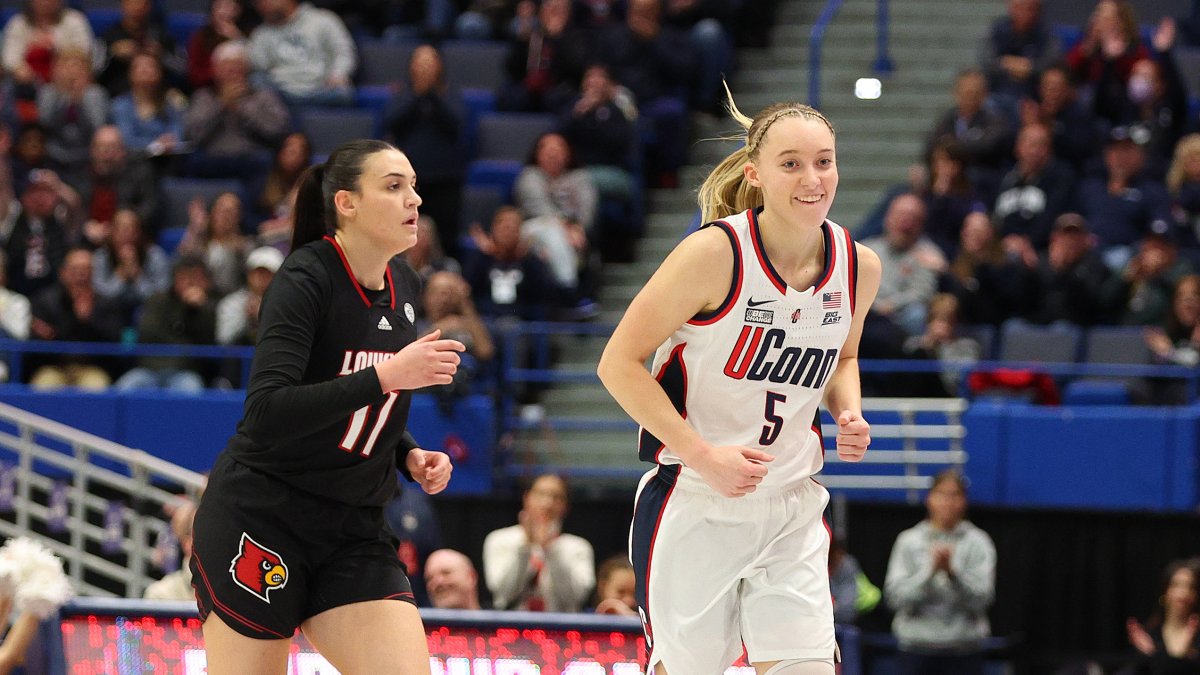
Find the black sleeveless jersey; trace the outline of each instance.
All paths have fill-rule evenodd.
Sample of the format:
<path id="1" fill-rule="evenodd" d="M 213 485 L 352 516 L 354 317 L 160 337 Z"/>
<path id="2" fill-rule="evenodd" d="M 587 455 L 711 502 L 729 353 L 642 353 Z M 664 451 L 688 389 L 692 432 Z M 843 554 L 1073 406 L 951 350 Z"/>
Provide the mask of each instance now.
<path id="1" fill-rule="evenodd" d="M 395 494 L 398 445 L 406 426 L 411 399 L 409 390 L 383 394 L 374 366 L 416 339 L 415 314 L 420 291 L 420 277 L 398 256 L 389 263 L 383 291 L 364 290 L 353 276 L 343 252 L 334 239 L 327 237 L 292 252 L 267 289 L 260 313 L 260 328 L 241 422 L 225 451 L 227 457 L 275 477 L 303 491 L 352 505 L 383 505 Z"/>

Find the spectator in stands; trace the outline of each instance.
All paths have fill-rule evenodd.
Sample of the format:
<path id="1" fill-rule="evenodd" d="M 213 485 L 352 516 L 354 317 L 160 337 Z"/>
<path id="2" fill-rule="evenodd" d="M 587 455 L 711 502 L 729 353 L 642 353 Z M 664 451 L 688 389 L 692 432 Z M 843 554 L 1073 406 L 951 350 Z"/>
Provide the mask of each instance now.
<path id="1" fill-rule="evenodd" d="M 592 64 L 585 69 L 578 95 L 568 107 L 562 119 L 562 134 L 579 162 L 589 173 L 601 199 L 614 199 L 627 202 L 632 196 L 633 188 L 630 168 L 637 141 L 636 122 L 639 113 L 631 93 L 612 78 L 607 67 L 602 64 Z"/>
<path id="2" fill-rule="evenodd" d="M 436 395 L 444 413 L 452 413 L 454 404 L 470 392 L 472 382 L 484 366 L 495 355 L 495 347 L 488 328 L 479 316 L 471 299 L 471 289 L 461 275 L 451 271 L 440 271 L 432 274 L 424 287 L 422 297 L 422 318 L 417 325 L 422 334 L 439 329 L 443 338 L 457 340 L 467 348 L 460 355 L 461 361 L 451 383 L 433 388 L 432 393 Z"/>
<path id="3" fill-rule="evenodd" d="M 27 340 L 30 334 L 31 312 L 31 303 L 27 297 L 8 288 L 7 276 L 8 258 L 0 249 L 0 337 L 21 340 Z M 7 379 L 7 368 L 5 363 L 4 372 L 4 377 L 0 379 Z"/>
<path id="4" fill-rule="evenodd" d="M 112 123 L 119 129 L 127 147 L 137 152 L 152 156 L 162 155 L 174 151 L 183 139 L 183 116 L 188 102 L 178 90 L 168 88 L 163 79 L 163 67 L 157 57 L 149 53 L 138 53 L 130 59 L 127 91 L 113 100 L 111 104 Z"/>
<path id="5" fill-rule="evenodd" d="M 46 151 L 53 164 L 69 175 L 81 169 L 87 162 L 89 143 L 96 130 L 105 124 L 108 118 L 109 98 L 104 89 L 92 82 L 91 57 L 87 52 L 68 50 L 56 54 L 51 81 L 39 87 L 37 101 L 39 122 L 48 132 Z"/>
<path id="6" fill-rule="evenodd" d="M 855 625 L 861 616 L 870 612 L 877 606 L 882 596 L 881 590 L 870 581 L 862 570 L 858 560 L 848 552 L 842 539 L 835 536 L 830 538 L 829 573 L 831 591 L 834 601 L 834 613 L 835 623 L 845 625 Z"/>
<path id="7" fill-rule="evenodd" d="M 161 247 L 147 238 L 136 213 L 128 209 L 119 209 L 112 218 L 112 234 L 104 244 L 96 250 L 93 260 L 94 271 L 93 284 L 98 294 L 115 302 L 121 309 L 122 325 L 133 326 L 136 312 L 152 295 L 164 291 L 170 283 L 171 265 L 168 257 Z"/>
<path id="8" fill-rule="evenodd" d="M 909 193 L 896 197 L 889 207 L 885 218 L 883 235 L 867 239 L 862 243 L 877 253 L 881 260 L 883 272 L 882 282 L 872 310 L 881 316 L 889 318 L 909 335 L 921 334 L 924 329 L 926 308 L 937 287 L 937 276 L 948 268 L 944 254 L 924 233 L 926 210 L 923 200 L 915 194 Z"/>
<path id="9" fill-rule="evenodd" d="M 419 218 L 417 223 L 418 229 L 417 244 L 405 251 L 404 256 L 409 265 L 418 273 L 424 282 L 428 284 L 430 277 L 437 272 L 447 271 L 462 275 L 462 269 L 458 260 L 445 254 L 437 237 L 436 226 L 431 218 L 423 214 Z"/>
<path id="10" fill-rule="evenodd" d="M 689 140 L 687 105 L 696 77 L 696 56 L 687 35 L 672 26 L 663 26 L 661 19 L 662 7 L 659 0 L 630 0 L 624 22 L 601 28 L 587 60 L 605 63 L 616 81 L 629 88 L 653 131 L 655 140 L 646 149 L 647 170 L 652 184 L 658 187 L 669 188 L 677 185 L 677 171 L 685 162 Z"/>
<path id="11" fill-rule="evenodd" d="M 722 88 L 722 79 L 733 70 L 734 60 L 733 38 L 726 26 L 732 25 L 732 18 L 740 7 L 741 1 L 725 0 L 667 0 L 663 4 L 663 23 L 686 32 L 691 42 L 695 54 L 698 73 L 691 91 L 691 104 L 694 109 L 716 114 L 723 113 L 724 92 Z"/>
<path id="12" fill-rule="evenodd" d="M 603 561 L 596 572 L 595 614 L 600 614 L 638 617 L 635 593 L 636 576 L 632 565 L 625 554 L 617 554 Z"/>
<path id="13" fill-rule="evenodd" d="M 179 545 L 182 555 L 181 567 L 148 585 L 143 594 L 144 599 L 167 601 L 192 601 L 195 597 L 192 585 L 192 575 L 189 563 L 192 551 L 193 523 L 197 505 L 189 499 L 177 505 L 170 517 L 170 528 Z"/>
<path id="14" fill-rule="evenodd" d="M 105 60 L 97 79 L 111 97 L 120 96 L 130 89 L 130 71 L 135 56 L 142 53 L 151 55 L 157 59 L 166 73 L 165 79 L 173 86 L 184 86 L 186 59 L 183 53 L 177 49 L 174 38 L 169 34 L 163 21 L 154 13 L 152 0 L 120 0 L 120 19 L 100 36 L 105 50 Z"/>
<path id="15" fill-rule="evenodd" d="M 1007 0 L 1007 15 L 996 19 L 992 24 L 981 53 L 981 64 L 988 77 L 990 91 L 1007 113 L 1015 117 L 1018 101 L 1034 94 L 1039 74 L 1057 61 L 1061 54 L 1061 46 L 1053 32 L 1043 19 L 1041 0 Z"/>
<path id="16" fill-rule="evenodd" d="M 158 232 L 160 200 L 158 184 L 152 167 L 140 159 L 129 155 L 120 131 L 116 126 L 106 125 L 97 129 L 91 140 L 87 167 L 73 181 L 81 193 L 84 223 L 81 232 L 89 245 L 100 246 L 111 236 L 113 217 L 118 209 L 131 209 L 150 238 Z"/>
<path id="17" fill-rule="evenodd" d="M 962 148 L 968 176 L 975 188 L 985 195 L 991 194 L 999 180 L 1002 165 L 1010 155 L 1012 142 L 1010 122 L 1002 114 L 988 105 L 988 89 L 986 76 L 980 69 L 972 68 L 960 72 L 955 81 L 954 90 L 955 105 L 942 116 L 930 132 L 926 145 L 926 157 L 931 156 L 933 148 L 944 136 L 950 136 L 958 140 Z"/>
<path id="18" fill-rule="evenodd" d="M 332 12 L 295 0 L 255 0 L 255 6 L 265 21 L 250 34 L 250 58 L 255 71 L 260 74 L 292 104 L 351 104 L 354 99 L 354 90 L 350 79 L 357 66 L 357 57 L 353 41 L 341 18 Z"/>
<path id="19" fill-rule="evenodd" d="M 21 127 L 16 133 L 10 160 L 14 190 L 16 195 L 23 194 L 25 189 L 31 181 L 31 177 L 37 175 L 36 171 L 41 169 L 52 170 L 51 163 L 46 151 L 47 132 L 40 124 L 33 122 Z"/>
<path id="20" fill-rule="evenodd" d="M 906 395 L 921 397 L 949 397 L 959 395 L 960 381 L 966 366 L 979 360 L 982 356 L 982 349 L 978 341 L 960 333 L 959 301 L 952 293 L 939 293 L 932 298 L 929 305 L 925 330 L 922 334 L 911 336 L 904 345 L 905 356 L 910 359 L 935 360 L 944 365 L 940 373 L 914 373 L 905 389 Z"/>
<path id="21" fill-rule="evenodd" d="M 1157 608 L 1144 625 L 1132 617 L 1127 620 L 1126 626 L 1129 642 L 1139 654 L 1136 667 L 1138 673 L 1153 675 L 1167 675 L 1199 672 L 1200 668 L 1200 612 L 1198 608 L 1200 596 L 1200 564 L 1194 559 L 1172 561 L 1166 568 L 1163 577 L 1163 589 Z"/>
<path id="22" fill-rule="evenodd" d="M 72 248 L 65 256 L 58 272 L 58 283 L 45 289 L 32 299 L 31 335 L 36 339 L 75 342 L 116 342 L 121 336 L 120 308 L 96 292 L 93 285 L 93 254 L 86 248 Z M 63 355 L 27 359 L 26 363 L 32 372 L 30 385 L 37 389 L 58 389 L 69 386 L 95 391 L 106 389 L 113 380 L 104 366 L 106 360 L 92 357 Z"/>
<path id="23" fill-rule="evenodd" d="M 240 288 L 243 282 L 246 258 L 253 246 L 253 241 L 241 233 L 242 208 L 240 199 L 235 193 L 225 192 L 216 197 L 207 211 L 200 198 L 195 198 L 189 206 L 189 223 L 178 248 L 178 255 L 193 255 L 203 259 L 214 286 L 212 290 L 219 296 L 224 296 Z"/>
<path id="24" fill-rule="evenodd" d="M 482 315 L 489 318 L 509 317 L 530 320 L 547 320 L 551 304 L 557 302 L 562 294 L 546 264 L 534 253 L 521 235 L 522 219 L 520 210 L 511 206 L 502 206 L 495 211 L 488 233 L 477 227 L 471 231 L 479 251 L 466 262 L 464 275 L 471 288 L 476 305 Z"/>
<path id="25" fill-rule="evenodd" d="M 9 270 L 10 288 L 31 298 L 41 290 L 54 284 L 58 269 L 73 238 L 62 209 L 60 193 L 69 189 L 51 170 L 38 169 L 20 197 L 21 209 L 14 222 L 11 230 L 5 234 L 4 251 L 13 264 Z"/>
<path id="26" fill-rule="evenodd" d="M 593 588 L 595 571 L 592 546 L 584 538 L 562 532 L 563 520 L 568 508 L 568 490 L 564 479 L 554 474 L 544 474 L 537 477 L 524 494 L 518 524 L 488 533 L 483 548 L 484 577 L 497 609 L 521 609 L 535 611 L 578 612 Z"/>
<path id="27" fill-rule="evenodd" d="M 431 216 L 436 224 L 442 249 L 453 255 L 458 252 L 459 208 L 465 162 L 462 138 L 464 112 L 460 96 L 450 94 L 446 87 L 442 57 L 435 47 L 423 44 L 412 52 L 408 65 L 407 87 L 401 90 L 389 103 L 384 125 L 386 137 L 408 156 L 420 178 L 422 196 L 428 206 L 423 206 L 423 214 Z"/>
<path id="28" fill-rule="evenodd" d="M 1162 176 L 1178 141 L 1186 129 L 1188 109 L 1187 91 L 1173 53 L 1175 38 L 1175 23 L 1169 18 L 1163 20 L 1153 36 L 1153 56 L 1136 60 L 1132 65 L 1127 80 L 1116 81 L 1118 75 L 1114 69 L 1106 69 L 1100 78 L 1095 106 L 1097 114 L 1114 125 L 1130 127 L 1131 134 L 1139 135 L 1138 142 L 1145 146 L 1151 170 L 1155 176 Z"/>
<path id="29" fill-rule="evenodd" d="M 952 136 L 945 136 L 934 144 L 927 159 L 929 181 L 923 195 L 926 207 L 925 233 L 941 250 L 947 258 L 953 258 L 956 253 L 963 221 L 972 210 L 982 209 L 983 205 L 966 171 L 966 155 L 962 144 Z"/>
<path id="30" fill-rule="evenodd" d="M 217 46 L 227 41 L 244 41 L 249 34 L 252 22 L 241 0 L 211 0 L 208 13 L 208 22 L 189 37 L 187 48 L 187 78 L 192 91 L 213 86 L 213 53 Z"/>
<path id="31" fill-rule="evenodd" d="M 400 476 L 397 483 L 397 494 L 384 507 L 384 518 L 388 528 L 396 540 L 397 557 L 404 566 L 418 606 L 430 606 L 429 588 L 426 583 L 429 561 L 442 544 L 440 525 L 431 498 L 423 491 Z"/>
<path id="32" fill-rule="evenodd" d="M 1162 325 L 1169 315 L 1174 289 L 1181 278 L 1192 271 L 1190 264 L 1179 257 L 1174 234 L 1170 229 L 1148 231 L 1138 244 L 1135 253 L 1124 269 L 1110 277 L 1103 289 L 1106 304 L 1112 308 L 1119 323 L 1130 325 Z"/>
<path id="33" fill-rule="evenodd" d="M 290 116 L 285 104 L 273 90 L 251 86 L 248 76 L 249 62 L 245 43 L 230 40 L 218 46 L 213 53 L 213 87 L 198 90 L 193 96 L 184 118 L 184 137 L 196 148 L 186 163 L 187 171 L 201 177 L 229 178 L 232 174 L 248 184 L 267 171 L 272 151 L 289 130 Z"/>
<path id="34" fill-rule="evenodd" d="M 82 12 L 65 6 L 64 0 L 25 0 L 23 10 L 11 18 L 6 25 L 1 39 L 0 68 L 11 75 L 16 84 L 17 112 L 22 122 L 31 122 L 36 118 L 35 103 L 38 87 L 52 79 L 52 71 L 56 55 L 71 51 L 92 54 L 94 37 L 87 19 Z"/>
<path id="35" fill-rule="evenodd" d="M 899 674 L 908 675 L 979 675 L 983 674 L 982 641 L 991 634 L 987 611 L 994 598 L 996 550 L 988 534 L 966 519 L 967 487 L 964 478 L 956 469 L 947 469 L 936 475 L 926 498 L 927 519 L 898 535 L 890 556 L 884 590 L 885 601 L 895 613 L 892 627 L 900 648 Z"/>
<path id="36" fill-rule="evenodd" d="M 1173 161 L 1167 173 L 1166 183 L 1173 205 L 1174 216 L 1182 231 L 1183 245 L 1192 249 L 1189 253 L 1195 254 L 1196 247 L 1200 247 L 1200 134 L 1191 134 L 1181 139 L 1176 147 Z"/>
<path id="37" fill-rule="evenodd" d="M 1024 314 L 1030 301 L 1035 280 L 1032 270 L 1037 264 L 1037 253 L 1022 240 L 1011 242 L 1021 246 L 1010 246 L 1007 250 L 997 237 L 994 225 L 985 212 L 973 212 L 964 220 L 958 253 L 950 265 L 949 272 L 943 280 L 943 286 L 958 299 L 957 318 L 967 325 L 998 325 L 1008 318 Z"/>
<path id="38" fill-rule="evenodd" d="M 992 212 L 1001 238 L 1020 237 L 1035 250 L 1044 250 L 1048 244 L 1051 226 L 1055 218 L 1073 208 L 1076 174 L 1070 167 L 1055 158 L 1051 130 L 1038 121 L 1022 127 L 1018 134 L 1015 149 L 1016 164 L 1001 181 Z"/>
<path id="39" fill-rule="evenodd" d="M 1090 233 L 1086 220 L 1078 213 L 1066 213 L 1056 219 L 1052 228 L 1048 250 L 1031 261 L 1025 253 L 1017 255 L 1035 275 L 1034 288 L 1029 295 L 1033 300 L 1026 316 L 1032 323 L 1047 324 L 1063 321 L 1082 326 L 1109 323 L 1111 315 L 1101 291 L 1111 274 L 1095 249 L 1095 239 Z"/>
<path id="40" fill-rule="evenodd" d="M 1076 90 L 1066 69 L 1057 65 L 1046 69 L 1039 78 L 1037 98 L 1025 99 L 1019 104 L 1021 127 L 1037 123 L 1045 124 L 1051 131 L 1054 154 L 1070 164 L 1078 171 L 1088 166 L 1097 153 L 1097 147 L 1100 138 L 1099 125 L 1093 114 L 1079 102 Z"/>
<path id="41" fill-rule="evenodd" d="M 518 176 L 514 188 L 514 200 L 526 219 L 522 226 L 522 234 L 547 263 L 559 284 L 565 288 L 575 289 L 579 284 L 581 263 L 585 259 L 589 234 L 595 221 L 598 201 L 598 193 L 589 173 L 580 167 L 574 157 L 573 150 L 561 134 L 552 132 L 542 135 L 537 141 L 524 168 Z"/>
<path id="42" fill-rule="evenodd" d="M 1066 63 L 1075 81 L 1082 83 L 1098 98 L 1103 98 L 1103 93 L 1094 91 L 1106 69 L 1112 69 L 1118 77 L 1111 83 L 1123 86 L 1128 81 L 1134 62 L 1149 56 L 1149 52 L 1141 43 L 1136 19 L 1131 4 L 1126 0 L 1099 0 L 1089 18 L 1082 40 L 1071 48 L 1066 55 Z"/>
<path id="43" fill-rule="evenodd" d="M 476 610 L 481 609 L 478 594 L 478 575 L 472 562 L 466 555 L 451 549 L 439 549 L 430 554 L 426 561 L 424 577 L 431 606 L 440 609 Z"/>
<path id="44" fill-rule="evenodd" d="M 16 536 L 8 539 L 0 551 L 0 625 L 3 636 L 0 646 L 0 672 L 5 674 L 30 672 L 41 669 L 49 659 L 44 641 L 34 646 L 45 621 L 55 621 L 59 610 L 74 594 L 71 584 L 63 569 L 63 562 L 43 544 L 30 536 Z"/>
<path id="45" fill-rule="evenodd" d="M 500 110 L 559 113 L 570 101 L 587 60 L 591 34 L 570 25 L 571 0 L 544 0 L 537 9 L 537 19 L 528 35 L 517 35 L 510 43 L 505 69 L 509 80 L 498 91 L 497 106 Z"/>
<path id="46" fill-rule="evenodd" d="M 195 256 L 183 255 L 174 264 L 170 289 L 152 296 L 145 305 L 138 324 L 138 341 L 147 344 L 212 345 L 215 341 L 215 303 L 212 296 L 212 281 L 204 260 Z M 118 390 L 167 389 L 182 393 L 198 394 L 205 388 L 206 365 L 201 359 L 179 356 L 164 357 L 141 357 L 138 366 L 123 374 L 114 385 Z"/>
<path id="47" fill-rule="evenodd" d="M 1149 327 L 1144 334 L 1146 342 L 1156 362 L 1194 368 L 1200 364 L 1200 275 L 1189 274 L 1182 277 L 1175 286 L 1171 310 L 1164 326 Z M 1157 392 L 1153 402 L 1160 405 L 1182 404 L 1187 402 L 1186 382 L 1174 379 L 1160 383 L 1159 387 L 1150 387 Z"/>
<path id="48" fill-rule="evenodd" d="M 290 194 L 295 187 L 301 174 L 312 162 L 312 149 L 310 139 L 302 132 L 292 132 L 285 137 L 276 152 L 271 170 L 267 175 L 255 209 L 261 220 L 277 216 L 282 208 L 290 208 Z"/>
<path id="49" fill-rule="evenodd" d="M 283 261 L 284 255 L 273 247 L 259 247 L 250 252 L 245 261 L 245 283 L 243 287 L 225 296 L 217 303 L 216 310 L 215 338 L 218 345 L 255 345 L 257 340 L 259 311 L 263 295 Z"/>
<path id="50" fill-rule="evenodd" d="M 1152 230 L 1167 231 L 1172 223 L 1169 198 L 1164 185 L 1145 171 L 1145 151 L 1129 127 L 1114 127 L 1104 150 L 1105 172 L 1083 179 L 1079 186 L 1078 203 L 1093 232 L 1096 236 L 1106 263 L 1112 270 L 1123 269 L 1133 254 L 1133 247 L 1140 238 Z"/>

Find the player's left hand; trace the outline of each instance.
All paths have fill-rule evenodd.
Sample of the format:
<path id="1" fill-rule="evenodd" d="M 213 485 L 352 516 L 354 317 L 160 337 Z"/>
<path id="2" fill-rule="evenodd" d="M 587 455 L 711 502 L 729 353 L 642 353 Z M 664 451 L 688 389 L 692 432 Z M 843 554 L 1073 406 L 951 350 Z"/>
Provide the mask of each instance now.
<path id="1" fill-rule="evenodd" d="M 837 419 L 838 431 L 836 439 L 836 446 L 839 459 L 849 462 L 859 462 L 865 454 L 870 443 L 870 425 L 859 413 L 848 410 L 843 410 Z"/>
<path id="2" fill-rule="evenodd" d="M 453 468 L 449 456 L 445 453 L 414 448 L 409 451 L 405 460 L 406 467 L 413 478 L 427 494 L 436 494 L 444 490 L 450 479 Z"/>

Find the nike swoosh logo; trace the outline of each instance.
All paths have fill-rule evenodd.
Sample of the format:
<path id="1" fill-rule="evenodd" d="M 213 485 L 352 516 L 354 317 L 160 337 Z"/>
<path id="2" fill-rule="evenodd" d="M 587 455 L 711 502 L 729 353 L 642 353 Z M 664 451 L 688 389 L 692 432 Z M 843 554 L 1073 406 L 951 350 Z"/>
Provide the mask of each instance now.
<path id="1" fill-rule="evenodd" d="M 774 302 L 776 301 L 772 299 L 756 301 L 752 298 L 747 301 L 747 305 L 751 308 Z"/>

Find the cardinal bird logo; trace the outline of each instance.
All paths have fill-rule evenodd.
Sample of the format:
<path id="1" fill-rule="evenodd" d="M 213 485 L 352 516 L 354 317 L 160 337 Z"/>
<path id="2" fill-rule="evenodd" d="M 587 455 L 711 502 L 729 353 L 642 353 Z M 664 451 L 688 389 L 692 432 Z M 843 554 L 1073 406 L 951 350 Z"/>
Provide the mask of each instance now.
<path id="1" fill-rule="evenodd" d="M 270 604 L 269 592 L 283 588 L 286 584 L 288 577 L 288 570 L 280 555 L 255 541 L 247 533 L 243 532 L 238 555 L 233 559 L 229 570 L 235 582 L 244 589 Z"/>

